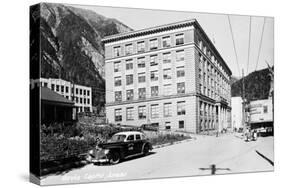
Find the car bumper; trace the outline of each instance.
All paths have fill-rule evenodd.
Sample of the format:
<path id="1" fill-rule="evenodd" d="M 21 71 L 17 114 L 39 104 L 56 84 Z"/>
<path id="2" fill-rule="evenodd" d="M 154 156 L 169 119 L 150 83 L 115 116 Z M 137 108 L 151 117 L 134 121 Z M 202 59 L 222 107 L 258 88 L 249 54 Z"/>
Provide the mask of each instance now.
<path id="1" fill-rule="evenodd" d="M 97 159 L 93 157 L 89 156 L 85 159 L 89 162 L 92 163 L 105 163 L 109 162 L 109 159 L 105 158 L 101 159 Z"/>
<path id="2" fill-rule="evenodd" d="M 93 159 L 92 162 L 95 163 L 106 163 L 110 161 L 107 159 Z"/>

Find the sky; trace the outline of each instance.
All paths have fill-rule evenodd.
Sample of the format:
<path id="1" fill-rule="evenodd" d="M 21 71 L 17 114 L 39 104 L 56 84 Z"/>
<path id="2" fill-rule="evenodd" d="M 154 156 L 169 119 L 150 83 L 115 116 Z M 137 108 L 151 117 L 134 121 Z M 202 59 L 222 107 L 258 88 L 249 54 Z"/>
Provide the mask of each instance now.
<path id="1" fill-rule="evenodd" d="M 93 6 L 82 6 L 76 5 L 73 7 L 76 7 L 93 10 L 97 13 L 109 18 L 114 18 L 120 21 L 134 30 L 137 30 L 146 28 L 195 18 L 199 23 L 212 41 L 232 72 L 233 76 L 238 77 L 242 77 L 242 69 L 244 69 L 244 74 L 246 75 L 256 70 L 259 70 L 267 67 L 266 61 L 271 67 L 274 63 L 274 19 L 271 17 L 251 16 L 237 15 L 215 14 L 177 11 L 157 10 L 113 7 Z M 234 42 L 236 47 L 238 63 L 237 64 L 231 32 L 230 25 L 231 25 L 233 33 Z M 250 20 L 251 20 L 250 49 L 249 47 L 249 43 Z M 260 54 L 258 59 L 258 53 L 260 44 L 261 42 Z M 262 36 L 263 24 L 264 22 L 264 31 Z M 248 53 L 249 55 L 249 67 L 248 64 Z M 230 20 L 230 24 L 228 20 L 228 15 Z"/>

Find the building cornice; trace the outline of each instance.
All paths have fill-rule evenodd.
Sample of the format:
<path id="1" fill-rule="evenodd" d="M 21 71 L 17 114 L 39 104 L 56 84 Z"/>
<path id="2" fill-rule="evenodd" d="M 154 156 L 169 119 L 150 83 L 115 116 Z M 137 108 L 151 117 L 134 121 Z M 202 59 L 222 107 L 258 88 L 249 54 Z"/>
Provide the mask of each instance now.
<path id="1" fill-rule="evenodd" d="M 194 19 L 191 20 L 183 21 L 159 26 L 148 28 L 140 30 L 122 33 L 114 35 L 108 36 L 102 39 L 103 44 L 113 42 L 130 38 L 133 38 L 148 35 L 161 32 L 172 30 L 185 27 L 191 26 L 199 23 Z"/>

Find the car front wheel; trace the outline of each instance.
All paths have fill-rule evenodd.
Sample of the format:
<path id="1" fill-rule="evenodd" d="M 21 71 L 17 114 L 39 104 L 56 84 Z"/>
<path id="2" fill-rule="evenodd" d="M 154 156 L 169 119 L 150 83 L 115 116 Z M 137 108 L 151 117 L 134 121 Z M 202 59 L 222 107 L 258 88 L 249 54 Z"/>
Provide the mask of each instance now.
<path id="1" fill-rule="evenodd" d="M 148 155 L 149 151 L 149 146 L 147 144 L 144 146 L 143 153 L 145 156 Z"/>
<path id="2" fill-rule="evenodd" d="M 113 152 L 111 155 L 109 160 L 110 164 L 118 164 L 120 161 L 120 154 L 117 152 Z"/>

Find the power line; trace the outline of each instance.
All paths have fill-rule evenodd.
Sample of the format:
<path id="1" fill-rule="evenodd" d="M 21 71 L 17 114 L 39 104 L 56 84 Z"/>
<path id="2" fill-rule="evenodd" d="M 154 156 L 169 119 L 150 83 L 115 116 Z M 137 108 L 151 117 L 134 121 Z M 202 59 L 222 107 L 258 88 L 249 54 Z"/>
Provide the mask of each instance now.
<path id="1" fill-rule="evenodd" d="M 234 50 L 236 59 L 236 63 L 238 68 L 239 75 L 241 75 L 240 70 L 240 68 L 238 62 L 238 58 L 235 44 L 233 32 L 231 23 L 229 14 L 228 16 L 228 20 L 230 28 L 232 39 Z"/>
<path id="2" fill-rule="evenodd" d="M 249 28 L 249 32 L 248 47 L 248 53 L 247 68 L 247 75 L 248 73 L 249 63 L 250 55 L 251 41 L 251 23 L 252 17 L 250 16 Z"/>
<path id="3" fill-rule="evenodd" d="M 258 55 L 256 64 L 255 71 L 256 71 L 258 65 L 260 54 L 261 47 L 263 38 L 264 29 L 265 25 L 266 17 L 264 17 L 264 19 L 263 24 L 261 37 L 259 45 Z"/>

